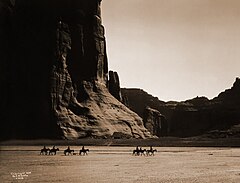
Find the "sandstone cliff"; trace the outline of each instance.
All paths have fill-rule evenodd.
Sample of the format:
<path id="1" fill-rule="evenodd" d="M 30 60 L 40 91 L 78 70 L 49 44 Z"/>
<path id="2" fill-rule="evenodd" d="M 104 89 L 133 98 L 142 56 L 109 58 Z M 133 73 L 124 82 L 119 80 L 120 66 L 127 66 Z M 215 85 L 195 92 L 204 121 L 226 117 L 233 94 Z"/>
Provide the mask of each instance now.
<path id="1" fill-rule="evenodd" d="M 109 92 L 117 99 L 121 102 L 122 102 L 122 98 L 120 84 L 119 77 L 117 72 L 109 71 L 109 79 L 108 84 Z"/>
<path id="2" fill-rule="evenodd" d="M 106 43 L 101 18 L 100 0 L 15 0 L 5 0 L 0 2 L 0 31 L 1 45 L 0 49 L 3 56 L 0 62 L 1 74 L 1 120 L 3 125 L 1 128 L 1 137 L 8 138 L 64 138 L 73 139 L 85 137 L 108 138 L 119 132 L 123 136 L 130 138 L 147 138 L 152 136 L 149 132 L 143 125 L 142 119 L 135 113 L 130 110 L 110 94 L 107 88 L 108 76 L 108 68 L 106 50 Z"/>
<path id="3" fill-rule="evenodd" d="M 143 116 L 144 125 L 151 133 L 151 134 L 155 135 L 159 137 L 163 136 L 167 136 L 168 130 L 167 122 L 166 121 L 165 116 L 164 116 L 157 110 L 153 109 L 148 106 L 147 106 L 144 111 Z"/>
<path id="4" fill-rule="evenodd" d="M 210 131 L 214 131 L 214 132 L 227 130 L 228 134 L 232 134 L 236 136 L 236 132 L 231 132 L 231 129 L 237 129 L 231 127 L 235 125 L 240 124 L 240 80 L 238 77 L 233 85 L 233 87 L 221 93 L 216 97 L 214 99 L 210 100 L 205 97 L 198 97 L 182 102 L 173 102 L 175 101 L 166 102 L 158 100 L 158 98 L 152 96 L 142 90 L 138 89 L 122 89 L 123 96 L 127 97 L 129 106 L 132 110 L 139 114 L 142 118 L 144 116 L 144 112 L 146 105 L 158 111 L 166 117 L 166 122 L 167 124 L 165 128 L 170 136 L 176 136 L 183 137 L 199 135 L 207 133 Z"/>

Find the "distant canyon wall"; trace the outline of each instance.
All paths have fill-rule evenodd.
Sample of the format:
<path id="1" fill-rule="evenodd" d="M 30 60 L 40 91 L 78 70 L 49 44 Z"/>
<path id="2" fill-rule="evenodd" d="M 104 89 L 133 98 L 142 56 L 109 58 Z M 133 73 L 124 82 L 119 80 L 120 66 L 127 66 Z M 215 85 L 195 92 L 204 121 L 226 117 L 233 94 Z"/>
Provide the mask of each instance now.
<path id="1" fill-rule="evenodd" d="M 154 115 L 159 114 L 163 115 L 166 120 L 165 125 L 160 128 L 164 132 L 158 132 L 157 136 L 170 136 L 185 137 L 201 135 L 215 130 L 228 130 L 225 136 L 230 136 L 236 134 L 230 130 L 232 126 L 240 124 L 240 79 L 236 77 L 236 80 L 231 88 L 226 90 L 222 92 L 216 97 L 214 99 L 210 100 L 205 97 L 197 97 L 186 101 L 180 102 L 173 102 L 175 101 L 166 102 L 162 101 L 155 97 L 140 89 L 129 89 L 125 88 L 121 90 L 123 98 L 127 98 L 129 108 L 136 112 L 140 116 L 143 118 L 145 123 L 150 119 L 144 117 L 146 114 L 146 107 L 154 108 L 150 114 L 155 111 Z M 153 125 L 156 121 L 152 115 L 152 121 Z M 159 128 L 159 125 L 155 125 L 155 128 Z M 151 128 L 147 127 L 151 132 Z"/>

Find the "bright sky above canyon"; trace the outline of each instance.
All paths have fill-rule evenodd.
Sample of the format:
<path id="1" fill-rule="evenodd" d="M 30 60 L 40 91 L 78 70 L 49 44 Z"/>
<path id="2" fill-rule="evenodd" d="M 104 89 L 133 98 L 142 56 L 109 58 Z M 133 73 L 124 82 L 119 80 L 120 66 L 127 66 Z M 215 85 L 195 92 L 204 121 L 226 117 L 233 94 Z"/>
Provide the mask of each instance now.
<path id="1" fill-rule="evenodd" d="M 160 99 L 165 101 L 174 100 L 180 101 L 198 96 L 206 96 L 209 98 L 213 98 L 226 89 L 231 87 L 236 77 L 240 75 L 240 0 L 119 0 L 102 0 L 102 12 L 103 24 L 106 28 L 107 50 L 109 62 L 109 69 L 119 72 L 121 87 L 136 88 L 141 88 Z"/>

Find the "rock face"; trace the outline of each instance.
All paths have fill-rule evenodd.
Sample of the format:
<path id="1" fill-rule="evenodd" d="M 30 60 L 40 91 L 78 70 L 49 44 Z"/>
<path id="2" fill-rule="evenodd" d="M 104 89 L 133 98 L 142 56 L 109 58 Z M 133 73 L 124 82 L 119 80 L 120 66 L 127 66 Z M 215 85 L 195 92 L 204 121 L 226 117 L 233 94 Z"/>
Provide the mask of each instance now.
<path id="1" fill-rule="evenodd" d="M 157 110 L 151 108 L 147 106 L 145 109 L 143 116 L 144 125 L 151 133 L 152 134 L 157 136 L 159 137 L 168 135 L 167 134 L 167 125 L 165 117 Z"/>
<path id="2" fill-rule="evenodd" d="M 216 97 L 214 99 L 210 100 L 205 97 L 197 97 L 193 99 L 182 102 L 165 102 L 158 100 L 158 98 L 154 97 L 139 89 L 122 89 L 122 94 L 128 98 L 129 107 L 134 111 L 141 116 L 143 116 L 146 105 L 158 111 L 166 117 L 168 135 L 173 136 L 185 137 L 190 136 L 200 135 L 214 130 L 222 130 L 232 129 L 232 126 L 240 124 L 240 79 L 237 78 L 232 88 L 228 89 L 220 94 Z M 230 130 L 229 133 L 234 134 Z"/>
<path id="3" fill-rule="evenodd" d="M 158 100 L 158 98 L 151 95 L 144 91 L 140 89 L 130 89 L 122 88 L 121 91 L 123 98 L 123 103 L 138 114 L 138 115 L 142 117 L 144 122 L 144 126 L 153 134 L 159 137 L 163 136 L 167 136 L 169 129 L 168 122 L 165 117 L 165 116 L 160 113 L 159 110 L 159 106 L 165 105 L 165 102 Z"/>
<path id="4" fill-rule="evenodd" d="M 64 138 L 73 139 L 85 137 L 98 137 L 105 138 L 110 137 L 119 133 L 124 137 L 145 138 L 152 137 L 148 130 L 144 128 L 142 120 L 138 115 L 126 107 L 110 94 L 107 88 L 108 74 L 108 68 L 106 50 L 106 43 L 104 35 L 104 28 L 101 21 L 101 10 L 100 6 L 101 0 L 40 0 L 5 0 L 0 2 L 0 32 L 1 44 L 0 50 L 3 54 L 3 58 L 0 62 L 1 73 L 0 84 L 2 89 L 1 92 L 1 119 L 4 125 L 1 129 L 1 138 Z"/>
<path id="5" fill-rule="evenodd" d="M 109 92 L 117 99 L 121 102 L 122 100 L 121 91 L 119 77 L 117 72 L 109 71 L 109 80 L 108 84 Z"/>

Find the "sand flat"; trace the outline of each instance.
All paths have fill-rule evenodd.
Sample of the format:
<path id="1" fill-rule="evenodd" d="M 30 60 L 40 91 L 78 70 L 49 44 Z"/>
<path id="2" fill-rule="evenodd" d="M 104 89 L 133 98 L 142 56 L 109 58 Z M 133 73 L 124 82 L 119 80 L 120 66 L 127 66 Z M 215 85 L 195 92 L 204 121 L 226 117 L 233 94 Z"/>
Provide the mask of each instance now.
<path id="1" fill-rule="evenodd" d="M 137 182 L 168 183 L 175 183 L 187 182 L 202 183 L 206 182 L 213 183 L 240 183 L 240 148 L 218 148 L 184 147 L 157 147 L 158 152 L 153 156 L 132 156 L 133 147 L 90 146 L 86 147 L 90 149 L 89 156 L 83 156 L 76 155 L 70 156 L 64 156 L 63 151 L 67 146 L 59 146 L 60 150 L 56 156 L 47 156 L 39 155 L 40 146 L 1 146 L 0 150 L 0 178 L 1 182 L 60 182 L 103 183 L 133 183 Z M 70 146 L 77 154 L 81 146 Z"/>

